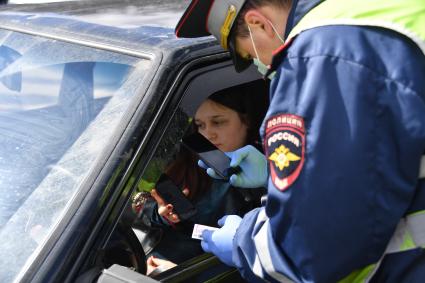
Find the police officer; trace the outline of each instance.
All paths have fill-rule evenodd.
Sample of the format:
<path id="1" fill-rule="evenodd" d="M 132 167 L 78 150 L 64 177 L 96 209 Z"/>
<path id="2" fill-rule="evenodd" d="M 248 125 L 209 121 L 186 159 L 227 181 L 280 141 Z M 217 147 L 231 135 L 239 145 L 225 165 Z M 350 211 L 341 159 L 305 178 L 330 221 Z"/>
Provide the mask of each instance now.
<path id="1" fill-rule="evenodd" d="M 247 146 L 230 154 L 233 166 L 240 165 L 242 172 L 231 177 L 230 182 L 239 187 L 260 186 L 254 182 L 267 183 L 268 197 L 266 206 L 249 212 L 243 219 L 235 216 L 227 216 L 219 221 L 220 229 L 214 232 L 204 232 L 202 245 L 205 251 L 214 253 L 226 264 L 237 267 L 248 281 L 349 282 L 425 282 L 425 195 L 425 158 L 421 161 L 425 145 L 425 2 L 421 0 L 224 0 L 193 0 L 176 27 L 176 35 L 182 37 L 197 37 L 212 34 L 231 55 L 237 71 L 243 71 L 252 61 L 264 76 L 271 79 L 270 106 L 261 130 L 266 156 Z M 214 171 L 208 168 L 208 173 L 214 177 Z"/>

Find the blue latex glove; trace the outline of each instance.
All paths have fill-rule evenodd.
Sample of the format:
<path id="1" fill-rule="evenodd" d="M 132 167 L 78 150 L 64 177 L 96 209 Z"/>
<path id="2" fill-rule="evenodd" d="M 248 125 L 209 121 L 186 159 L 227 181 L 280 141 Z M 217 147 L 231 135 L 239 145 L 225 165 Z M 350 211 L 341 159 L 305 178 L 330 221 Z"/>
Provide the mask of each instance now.
<path id="1" fill-rule="evenodd" d="M 230 176 L 229 182 L 234 186 L 242 188 L 248 188 L 267 187 L 267 180 L 268 176 L 267 169 L 267 161 L 264 155 L 254 147 L 250 145 L 247 145 L 235 151 L 231 152 L 225 152 L 225 154 L 231 158 L 230 166 L 235 167 L 239 166 L 241 168 L 241 172 L 237 174 Z M 218 179 L 222 179 L 213 169 L 208 167 L 201 159 L 197 162 L 199 166 L 207 170 L 207 174 L 213 178 Z"/>
<path id="2" fill-rule="evenodd" d="M 226 153 L 231 159 L 230 167 L 235 167 L 239 166 L 241 168 L 241 172 L 237 174 L 234 174 L 231 176 L 229 181 L 233 186 L 243 188 L 248 188 L 267 187 L 268 174 L 267 171 L 267 161 L 265 156 L 252 145 L 248 145 L 233 152 Z"/>
<path id="3" fill-rule="evenodd" d="M 227 215 L 218 220 L 218 225 L 223 227 L 218 230 L 214 231 L 208 230 L 204 230 L 202 234 L 203 239 L 201 243 L 202 248 L 205 252 L 212 253 L 218 257 L 222 262 L 229 266 L 234 266 L 232 258 L 233 240 L 235 233 L 241 222 L 242 218 L 236 215 Z"/>
<path id="4" fill-rule="evenodd" d="M 215 179 L 223 179 L 222 177 L 217 174 L 216 173 L 214 169 L 207 167 L 209 166 L 205 164 L 202 160 L 198 160 L 198 166 L 206 170 L 207 174 L 211 177 Z"/>

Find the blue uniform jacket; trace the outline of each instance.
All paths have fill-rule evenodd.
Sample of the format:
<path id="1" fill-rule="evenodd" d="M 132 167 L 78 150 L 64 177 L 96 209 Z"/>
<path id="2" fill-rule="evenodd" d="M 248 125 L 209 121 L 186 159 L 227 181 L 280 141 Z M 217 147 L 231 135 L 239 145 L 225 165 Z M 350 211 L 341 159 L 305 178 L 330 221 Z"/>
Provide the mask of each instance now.
<path id="1" fill-rule="evenodd" d="M 271 103 L 261 131 L 270 171 L 267 206 L 252 211 L 245 216 L 234 238 L 233 261 L 245 278 L 252 282 L 260 281 L 259 276 L 270 282 L 284 281 L 286 277 L 298 282 L 337 282 L 353 272 L 379 260 L 401 217 L 413 209 L 425 209 L 425 184 L 418 180 L 419 163 L 425 148 L 425 58 L 418 47 L 403 35 L 380 28 L 348 26 L 327 26 L 306 31 L 297 36 L 292 44 L 275 55 L 273 64 L 277 73 L 271 84 L 270 99 Z M 386 257 L 374 278 L 373 282 L 423 282 L 425 275 L 425 254 L 422 248 Z M 288 22 L 287 33 L 301 17 L 320 1 L 301 1 L 295 1 Z"/>

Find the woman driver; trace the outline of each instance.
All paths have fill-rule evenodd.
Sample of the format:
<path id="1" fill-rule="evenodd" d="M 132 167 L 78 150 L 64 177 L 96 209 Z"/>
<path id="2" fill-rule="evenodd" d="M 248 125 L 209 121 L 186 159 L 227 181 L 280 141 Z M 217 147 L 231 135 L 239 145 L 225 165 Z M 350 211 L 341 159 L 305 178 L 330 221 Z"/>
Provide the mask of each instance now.
<path id="1" fill-rule="evenodd" d="M 153 224 L 163 228 L 163 237 L 149 255 L 155 256 L 148 259 L 148 265 L 151 269 L 163 263 L 162 261 L 155 262 L 156 258 L 166 259 L 175 263 L 179 263 L 203 253 L 199 240 L 191 238 L 194 223 L 212 226 L 216 226 L 217 220 L 227 214 L 235 214 L 242 215 L 260 204 L 260 197 L 266 191 L 262 189 L 241 189 L 230 186 L 228 182 L 210 178 L 197 164 L 198 158 L 182 147 L 176 158 L 165 172 L 175 183 L 180 185 L 184 192 L 197 209 L 197 214 L 188 220 L 180 221 L 178 215 L 174 213 L 172 204 L 165 203 L 163 199 L 153 189 L 151 193 L 157 203 L 157 208 L 153 212 L 151 219 Z M 258 81 L 226 89 L 213 94 L 200 105 L 195 114 L 194 121 L 194 129 L 201 134 L 222 151 L 230 152 L 250 144 L 261 150 L 258 131 L 267 107 L 267 87 L 263 81 Z M 250 99 L 243 99 L 247 94 Z"/>

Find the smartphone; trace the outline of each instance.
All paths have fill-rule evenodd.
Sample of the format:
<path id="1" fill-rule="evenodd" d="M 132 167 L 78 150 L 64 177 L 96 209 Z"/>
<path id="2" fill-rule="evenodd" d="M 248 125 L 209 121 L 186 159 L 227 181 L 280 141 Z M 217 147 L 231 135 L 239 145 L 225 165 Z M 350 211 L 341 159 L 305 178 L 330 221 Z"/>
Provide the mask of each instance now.
<path id="1" fill-rule="evenodd" d="M 179 216 L 180 220 L 186 220 L 191 217 L 195 215 L 197 211 L 195 207 L 187 198 L 183 193 L 180 188 L 176 185 L 174 183 L 166 174 L 162 174 L 160 178 L 156 184 L 156 190 L 158 194 L 165 202 L 173 205 L 173 211 Z"/>
<path id="2" fill-rule="evenodd" d="M 230 167 L 230 159 L 225 153 L 220 150 L 200 133 L 197 132 L 186 136 L 182 138 L 182 144 L 191 151 L 198 155 L 199 158 L 209 167 L 215 170 L 216 173 L 221 177 L 226 180 L 233 174 L 240 172 L 240 167 Z"/>

